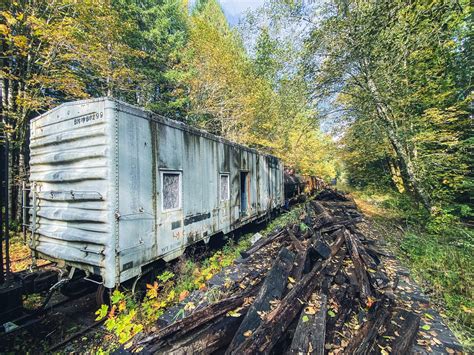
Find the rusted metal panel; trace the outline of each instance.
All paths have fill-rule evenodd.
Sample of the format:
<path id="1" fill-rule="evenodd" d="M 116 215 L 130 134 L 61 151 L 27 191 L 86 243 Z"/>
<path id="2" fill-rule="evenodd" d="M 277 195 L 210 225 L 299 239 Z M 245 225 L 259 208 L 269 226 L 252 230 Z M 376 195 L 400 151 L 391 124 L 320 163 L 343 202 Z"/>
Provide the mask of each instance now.
<path id="1" fill-rule="evenodd" d="M 65 104 L 31 121 L 31 181 L 36 188 L 36 236 L 33 240 L 32 249 L 51 259 L 59 260 L 101 275 L 107 288 L 139 275 L 143 266 L 159 258 L 169 260 L 181 255 L 186 246 L 220 232 L 226 233 L 283 205 L 283 166 L 279 160 L 180 123 L 157 116 L 135 107 L 110 99 L 98 99 Z M 248 187 L 246 191 L 248 204 L 246 213 L 242 213 L 241 198 L 241 172 L 245 172 Z M 228 181 L 229 199 L 222 199 L 220 183 Z"/>

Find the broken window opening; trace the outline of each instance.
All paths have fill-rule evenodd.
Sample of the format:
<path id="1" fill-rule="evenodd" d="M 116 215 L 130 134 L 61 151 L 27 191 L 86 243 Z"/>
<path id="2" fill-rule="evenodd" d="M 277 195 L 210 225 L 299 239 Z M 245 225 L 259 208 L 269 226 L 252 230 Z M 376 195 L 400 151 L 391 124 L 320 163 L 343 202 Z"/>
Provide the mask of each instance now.
<path id="1" fill-rule="evenodd" d="M 181 172 L 162 172 L 162 205 L 163 211 L 167 211 L 179 209 L 181 208 Z"/>
<path id="2" fill-rule="evenodd" d="M 223 201 L 228 201 L 230 198 L 230 193 L 229 178 L 229 174 L 221 174 L 220 177 L 220 200 Z"/>

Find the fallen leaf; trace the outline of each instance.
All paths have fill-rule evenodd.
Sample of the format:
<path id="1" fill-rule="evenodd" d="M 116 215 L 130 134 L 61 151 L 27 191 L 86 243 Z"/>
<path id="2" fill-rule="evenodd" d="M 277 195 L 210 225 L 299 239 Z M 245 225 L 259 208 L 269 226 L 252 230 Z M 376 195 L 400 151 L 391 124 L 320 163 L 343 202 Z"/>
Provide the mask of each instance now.
<path id="1" fill-rule="evenodd" d="M 244 301 L 243 306 L 246 306 L 250 304 L 254 301 L 254 298 L 252 297 L 246 297 L 245 299 L 244 297 Z"/>
<path id="2" fill-rule="evenodd" d="M 370 309 L 374 303 L 375 303 L 376 299 L 371 297 L 368 297 L 367 302 L 367 308 L 369 308 Z"/>
<path id="3" fill-rule="evenodd" d="M 431 329 L 430 325 L 426 324 L 421 327 L 422 329 L 427 331 Z"/>
<path id="4" fill-rule="evenodd" d="M 232 310 L 226 313 L 228 314 L 226 315 L 237 318 L 241 316 L 241 313 L 238 312 L 243 308 L 241 307 L 238 308 L 234 310 Z"/>
<path id="5" fill-rule="evenodd" d="M 189 302 L 184 306 L 184 310 L 186 310 L 186 311 L 195 309 L 196 307 L 193 302 Z"/>
<path id="6" fill-rule="evenodd" d="M 430 319 L 432 320 L 435 318 L 433 316 L 428 313 L 424 313 L 424 315 L 425 317 Z"/>
<path id="7" fill-rule="evenodd" d="M 189 294 L 189 291 L 185 290 L 183 291 L 179 294 L 179 300 L 180 302 L 184 300 Z"/>
<path id="8" fill-rule="evenodd" d="M 250 330 L 247 331 L 242 334 L 246 337 L 250 337 L 252 335 L 252 331 Z"/>
<path id="9" fill-rule="evenodd" d="M 302 318 L 302 321 L 305 322 L 309 321 L 309 317 L 306 315 L 305 314 Z"/>

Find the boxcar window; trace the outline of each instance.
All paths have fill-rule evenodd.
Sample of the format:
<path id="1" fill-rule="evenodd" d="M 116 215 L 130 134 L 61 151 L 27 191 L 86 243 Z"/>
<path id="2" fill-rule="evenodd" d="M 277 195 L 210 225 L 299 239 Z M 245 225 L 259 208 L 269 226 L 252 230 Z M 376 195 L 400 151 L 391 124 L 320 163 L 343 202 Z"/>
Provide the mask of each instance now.
<path id="1" fill-rule="evenodd" d="M 177 172 L 164 172 L 162 175 L 162 187 L 163 209 L 164 211 L 178 209 L 181 207 L 181 196 L 180 198 L 181 190 L 181 174 Z"/>
<path id="2" fill-rule="evenodd" d="M 220 177 L 220 200 L 222 201 L 226 201 L 230 199 L 229 188 L 229 175 L 227 174 L 221 174 Z"/>

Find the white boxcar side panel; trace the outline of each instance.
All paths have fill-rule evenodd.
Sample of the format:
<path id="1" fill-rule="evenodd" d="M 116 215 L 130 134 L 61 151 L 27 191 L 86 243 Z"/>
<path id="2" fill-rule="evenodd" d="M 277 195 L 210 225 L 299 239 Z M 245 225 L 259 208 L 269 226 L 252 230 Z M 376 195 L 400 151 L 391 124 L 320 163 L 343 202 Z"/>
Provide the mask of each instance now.
<path id="1" fill-rule="evenodd" d="M 118 162 L 119 212 L 118 217 L 119 248 L 116 256 L 120 274 L 120 282 L 125 281 L 139 274 L 142 266 L 155 258 L 157 254 L 156 221 L 156 198 L 154 198 L 154 187 L 156 183 L 156 142 L 152 141 L 152 131 L 148 120 L 142 119 L 141 115 L 133 115 L 133 111 L 123 112 L 120 103 L 117 103 L 118 129 Z"/>

